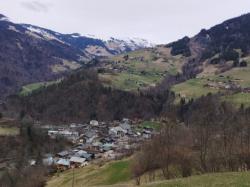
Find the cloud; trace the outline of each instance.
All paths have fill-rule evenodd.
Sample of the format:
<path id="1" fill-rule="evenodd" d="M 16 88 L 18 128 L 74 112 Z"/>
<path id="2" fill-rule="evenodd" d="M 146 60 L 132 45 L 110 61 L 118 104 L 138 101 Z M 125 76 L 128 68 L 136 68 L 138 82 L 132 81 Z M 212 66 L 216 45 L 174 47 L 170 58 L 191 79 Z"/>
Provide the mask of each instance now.
<path id="1" fill-rule="evenodd" d="M 32 11 L 39 12 L 48 12 L 49 8 L 50 7 L 46 4 L 42 3 L 38 1 L 32 1 L 28 2 L 21 2 L 21 5 L 27 9 Z"/>

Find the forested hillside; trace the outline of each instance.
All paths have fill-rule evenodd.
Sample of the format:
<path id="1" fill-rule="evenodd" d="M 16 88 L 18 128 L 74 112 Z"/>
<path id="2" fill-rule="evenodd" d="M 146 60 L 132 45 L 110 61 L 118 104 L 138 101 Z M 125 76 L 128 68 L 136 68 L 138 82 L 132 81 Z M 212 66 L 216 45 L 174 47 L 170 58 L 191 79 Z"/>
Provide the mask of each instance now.
<path id="1" fill-rule="evenodd" d="M 53 121 L 57 122 L 64 121 L 80 121 L 82 120 L 87 121 L 91 119 L 106 120 L 110 120 L 121 119 L 125 117 L 132 118 L 143 118 L 147 119 L 159 115 L 164 107 L 170 102 L 173 101 L 173 95 L 169 92 L 153 92 L 155 91 L 144 93 L 131 93 L 106 87 L 104 87 L 98 78 L 96 73 L 92 71 L 86 71 L 82 70 L 74 74 L 72 74 L 59 83 L 49 86 L 45 89 L 41 89 L 26 97 L 18 96 L 9 98 L 9 102 L 4 108 L 8 110 L 8 104 L 10 110 L 14 109 L 24 114 L 32 117 L 35 119 Z"/>

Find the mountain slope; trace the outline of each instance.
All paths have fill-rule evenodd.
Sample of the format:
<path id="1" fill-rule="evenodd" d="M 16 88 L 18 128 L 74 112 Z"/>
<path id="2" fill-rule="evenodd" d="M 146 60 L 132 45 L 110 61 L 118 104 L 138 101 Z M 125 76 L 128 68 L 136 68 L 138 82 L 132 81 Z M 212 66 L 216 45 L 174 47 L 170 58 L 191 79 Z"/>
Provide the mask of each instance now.
<path id="1" fill-rule="evenodd" d="M 63 34 L 39 27 L 25 24 L 16 24 L 11 22 L 4 16 L 0 14 L 0 99 L 12 93 L 15 93 L 21 86 L 29 83 L 46 81 L 60 77 L 70 70 L 74 70 L 86 64 L 93 59 L 98 57 L 109 56 L 146 47 L 148 47 L 142 43 L 121 41 L 113 39 L 109 41 L 105 41 L 98 39 L 81 36 L 78 34 Z"/>
<path id="2" fill-rule="evenodd" d="M 91 59 L 95 57 L 103 57 L 115 55 L 122 53 L 136 50 L 146 48 L 152 47 L 155 46 L 146 40 L 137 38 L 133 38 L 117 39 L 112 37 L 107 40 L 105 40 L 99 39 L 94 36 L 89 37 L 85 36 L 81 36 L 81 35 L 77 33 L 69 34 L 63 34 L 36 26 L 31 25 L 27 24 L 22 24 L 22 26 L 31 32 L 43 38 L 45 38 L 49 40 L 56 40 L 60 42 L 81 50 L 85 55 L 87 58 Z"/>
<path id="3" fill-rule="evenodd" d="M 229 61 L 233 61 L 236 63 L 233 65 L 237 66 L 241 57 L 247 57 L 250 53 L 250 14 L 246 14 L 239 17 L 228 20 L 211 28 L 207 30 L 203 28 L 198 34 L 191 38 L 185 37 L 175 42 L 168 44 L 167 47 L 171 47 L 171 55 L 178 55 L 180 54 L 189 57 L 195 58 L 194 60 L 198 62 L 202 63 L 206 62 L 212 64 L 219 64 L 223 65 Z"/>
<path id="4" fill-rule="evenodd" d="M 231 19 L 215 26 L 207 30 L 203 29 L 198 34 L 191 38 L 185 37 L 179 40 L 163 46 L 157 46 L 153 48 L 138 50 L 121 55 L 110 57 L 108 60 L 100 62 L 99 73 L 105 84 L 116 88 L 128 91 L 137 91 L 138 89 L 147 88 L 152 86 L 159 85 L 162 81 L 173 84 L 180 83 L 171 88 L 179 98 L 183 97 L 188 99 L 195 98 L 211 93 L 220 93 L 222 100 L 226 100 L 239 105 L 243 103 L 250 107 L 250 28 L 250 13 L 236 18 Z"/>
<path id="5" fill-rule="evenodd" d="M 189 77 L 193 79 L 174 86 L 173 90 L 182 97 L 189 98 L 196 98 L 208 93 L 220 93 L 223 99 L 234 103 L 238 105 L 245 104 L 250 107 L 250 91 L 250 44 L 250 13 L 236 18 L 231 19 L 215 26 L 207 30 L 204 29 L 191 39 L 186 37 L 176 42 L 172 43 L 166 46 L 173 48 L 171 52 L 173 55 L 180 54 L 184 55 L 189 58 L 189 62 L 196 71 L 195 76 Z"/>
<path id="6" fill-rule="evenodd" d="M 81 51 L 55 40 L 46 40 L 30 32 L 20 25 L 15 24 L 8 21 L 2 20 L 0 23 L 0 91 L 0 96 L 5 96 L 18 90 L 22 84 L 25 84 L 30 82 L 43 81 L 49 80 L 57 77 L 57 73 L 53 71 L 53 67 L 59 66 L 64 61 L 71 61 L 76 64 L 77 61 L 79 61 L 79 56 L 83 55 Z"/>
<path id="7" fill-rule="evenodd" d="M 121 109 L 108 114 L 104 111 L 110 111 L 109 107 L 116 108 L 114 104 L 132 97 L 131 103 L 136 103 L 138 93 L 141 93 L 140 89 L 158 85 L 156 91 L 165 89 L 171 86 L 177 97 L 189 99 L 196 98 L 209 93 L 219 93 L 222 100 L 245 102 L 250 99 L 250 50 L 250 43 L 244 41 L 250 40 L 250 33 L 244 28 L 250 21 L 250 13 L 237 18 L 227 21 L 208 30 L 203 30 L 198 34 L 191 38 L 186 37 L 182 39 L 164 46 L 158 46 L 154 48 L 147 49 L 143 49 L 112 57 L 98 61 L 96 67 L 99 74 L 99 78 L 105 86 L 110 86 L 123 91 L 119 91 L 115 90 L 115 97 L 111 89 L 103 87 L 99 81 L 96 82 L 96 86 L 86 87 L 83 86 L 81 80 L 72 83 L 72 87 L 65 83 L 67 80 L 60 84 L 59 88 L 55 85 L 28 97 L 24 98 L 22 105 L 28 113 L 40 119 L 49 119 L 54 117 L 55 112 L 60 112 L 59 119 L 65 120 L 68 116 L 71 119 L 88 119 L 94 116 L 101 119 L 116 119 L 115 115 L 122 116 L 129 116 L 136 117 L 132 115 L 144 116 L 140 112 L 132 110 L 135 113 L 126 113 L 128 108 L 134 108 L 140 109 L 142 105 L 133 106 L 121 104 Z M 155 115 L 162 106 L 147 98 L 145 101 L 148 105 L 143 107 L 148 108 L 146 113 Z M 135 94 L 123 92 L 124 91 L 137 91 Z M 92 93 L 91 97 L 84 90 L 88 90 Z M 66 101 L 62 98 L 70 98 L 70 102 Z M 229 33 L 224 31 L 226 25 L 226 30 L 231 29 Z M 49 108 L 50 112 L 46 113 L 45 108 Z M 139 98 L 139 103 L 145 98 Z M 73 107 L 74 112 L 70 111 Z M 86 98 L 89 99 L 87 103 Z"/>

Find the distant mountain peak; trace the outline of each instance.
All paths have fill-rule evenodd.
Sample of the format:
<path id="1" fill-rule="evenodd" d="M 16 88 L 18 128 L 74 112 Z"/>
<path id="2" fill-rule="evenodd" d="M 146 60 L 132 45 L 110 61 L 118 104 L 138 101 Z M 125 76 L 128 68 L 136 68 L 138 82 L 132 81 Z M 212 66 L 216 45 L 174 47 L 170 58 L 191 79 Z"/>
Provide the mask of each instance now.
<path id="1" fill-rule="evenodd" d="M 0 21 L 9 21 L 9 18 L 2 14 L 0 14 Z"/>
<path id="2" fill-rule="evenodd" d="M 126 50 L 128 48 L 132 50 L 135 50 L 145 48 L 151 48 L 155 46 L 157 46 L 156 45 L 152 43 L 145 39 L 137 38 L 114 38 L 112 37 L 107 40 L 106 41 L 107 45 L 112 46 L 115 44 L 115 45 L 120 46 L 118 47 L 124 50 Z"/>
<path id="3" fill-rule="evenodd" d="M 4 15 L 0 14 L 0 46 L 7 46 L 0 49 L 0 54 L 1 58 L 0 63 L 0 99 L 5 97 L 10 94 L 15 93 L 22 85 L 34 82 L 46 81 L 63 76 L 68 72 L 87 65 L 93 59 L 111 56 L 144 48 L 148 46 L 145 40 L 138 41 L 114 39 L 110 42 L 92 35 L 83 35 L 78 33 L 66 34 L 61 33 L 48 29 L 28 24 L 17 24 L 12 22 Z"/>

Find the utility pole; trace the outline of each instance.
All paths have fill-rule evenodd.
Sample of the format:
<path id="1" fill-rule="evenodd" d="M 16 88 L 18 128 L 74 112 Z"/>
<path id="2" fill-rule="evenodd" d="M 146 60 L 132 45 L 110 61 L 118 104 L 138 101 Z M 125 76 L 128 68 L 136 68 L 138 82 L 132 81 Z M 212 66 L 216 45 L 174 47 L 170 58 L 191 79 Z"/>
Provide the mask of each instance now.
<path id="1" fill-rule="evenodd" d="M 74 172 L 74 168 L 73 166 L 73 170 L 72 183 L 72 187 L 74 187 L 74 177 L 75 179 Z"/>

